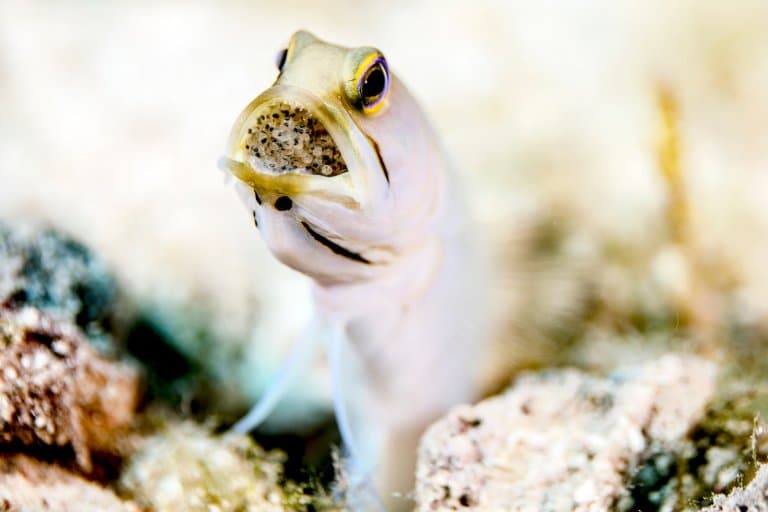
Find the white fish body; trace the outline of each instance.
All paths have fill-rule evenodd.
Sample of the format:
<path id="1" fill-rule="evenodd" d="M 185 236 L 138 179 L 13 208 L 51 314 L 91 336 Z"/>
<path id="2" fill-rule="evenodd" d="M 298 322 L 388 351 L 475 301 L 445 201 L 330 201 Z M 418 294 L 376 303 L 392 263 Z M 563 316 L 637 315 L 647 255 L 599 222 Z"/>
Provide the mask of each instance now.
<path id="1" fill-rule="evenodd" d="M 320 340 L 327 339 L 335 410 L 348 456 L 351 503 L 355 503 L 355 484 L 369 481 L 387 510 L 410 508 L 408 500 L 401 497 L 412 489 L 418 440 L 425 427 L 453 405 L 477 399 L 477 370 L 485 339 L 483 290 L 486 284 L 479 269 L 473 234 L 448 163 L 429 123 L 404 86 L 390 72 L 382 53 L 369 47 L 350 49 L 330 45 L 305 32 L 295 33 L 280 65 L 281 72 L 274 86 L 255 99 L 243 112 L 233 128 L 224 164 L 240 181 L 239 187 L 270 250 L 284 263 L 312 278 L 316 316 L 266 395 L 235 428 L 250 431 L 270 413 L 293 374 L 301 370 Z"/>

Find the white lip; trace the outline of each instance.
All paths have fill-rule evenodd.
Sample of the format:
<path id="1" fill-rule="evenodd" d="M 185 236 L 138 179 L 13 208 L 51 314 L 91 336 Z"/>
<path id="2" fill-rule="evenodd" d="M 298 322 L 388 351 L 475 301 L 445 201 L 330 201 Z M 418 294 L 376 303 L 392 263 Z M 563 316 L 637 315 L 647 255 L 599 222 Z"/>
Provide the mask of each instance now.
<path id="1" fill-rule="evenodd" d="M 259 195 L 265 198 L 283 195 L 291 197 L 308 196 L 329 200 L 349 208 L 358 208 L 362 205 L 357 199 L 348 173 L 331 178 L 322 176 L 293 173 L 288 173 L 275 175 L 255 169 L 247 162 L 226 157 L 221 157 L 218 163 L 219 167 L 231 173 L 239 180 L 256 191 Z"/>
<path id="2" fill-rule="evenodd" d="M 348 206 L 353 204 L 363 207 L 373 204 L 387 193 L 388 185 L 375 149 L 369 139 L 345 110 L 322 100 L 305 89 L 293 86 L 275 85 L 254 99 L 242 112 L 235 123 L 230 134 L 226 156 L 219 164 L 261 194 L 282 193 L 288 195 L 308 194 L 333 197 Z M 283 173 L 276 173 L 257 164 L 253 165 L 253 160 L 249 159 L 243 142 L 248 136 L 247 130 L 262 111 L 278 103 L 286 103 L 296 107 L 300 106 L 306 109 L 322 123 L 337 146 L 348 168 L 348 172 L 333 177 L 290 171 Z"/>

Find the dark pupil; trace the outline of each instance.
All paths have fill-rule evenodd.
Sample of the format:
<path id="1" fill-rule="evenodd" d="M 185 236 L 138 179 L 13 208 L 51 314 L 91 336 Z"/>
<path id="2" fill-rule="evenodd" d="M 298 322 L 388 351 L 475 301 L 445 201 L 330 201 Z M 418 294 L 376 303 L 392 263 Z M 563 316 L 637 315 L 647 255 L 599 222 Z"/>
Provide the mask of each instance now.
<path id="1" fill-rule="evenodd" d="M 375 101 L 384 91 L 386 84 L 386 77 L 381 65 L 382 64 L 377 64 L 366 74 L 362 87 L 361 94 L 365 102 Z"/>
<path id="2" fill-rule="evenodd" d="M 282 71 L 286 61 L 287 55 L 287 49 L 282 49 L 284 50 L 281 50 L 277 57 L 277 67 L 279 71 Z"/>

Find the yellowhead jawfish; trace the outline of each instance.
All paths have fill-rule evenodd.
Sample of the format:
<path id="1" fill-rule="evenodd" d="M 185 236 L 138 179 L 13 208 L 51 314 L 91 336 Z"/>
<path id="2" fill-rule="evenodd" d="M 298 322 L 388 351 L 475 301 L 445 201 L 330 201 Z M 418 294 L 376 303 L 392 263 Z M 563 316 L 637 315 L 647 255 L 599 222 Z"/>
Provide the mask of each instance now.
<path id="1" fill-rule="evenodd" d="M 270 250 L 283 263 L 313 279 L 315 316 L 265 395 L 234 428 L 245 433 L 268 417 L 292 377 L 303 369 L 315 347 L 325 340 L 330 364 L 334 407 L 344 446 L 350 506 L 353 510 L 410 508 L 405 496 L 412 488 L 418 439 L 426 426 L 454 404 L 477 398 L 477 361 L 483 339 L 483 285 L 476 271 L 476 246 L 450 167 L 435 133 L 415 100 L 391 71 L 383 53 L 371 47 L 345 48 L 327 43 L 301 30 L 279 56 L 276 83 L 251 102 L 235 122 L 222 163 L 239 181 L 237 185 Z M 376 497 L 363 504 L 370 489 Z"/>

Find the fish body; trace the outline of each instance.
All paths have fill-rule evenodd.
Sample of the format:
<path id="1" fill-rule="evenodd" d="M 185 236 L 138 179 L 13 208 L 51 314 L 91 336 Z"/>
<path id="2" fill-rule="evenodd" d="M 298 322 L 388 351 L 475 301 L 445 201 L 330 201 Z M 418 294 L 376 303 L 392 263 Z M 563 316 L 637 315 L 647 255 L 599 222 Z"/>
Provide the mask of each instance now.
<path id="1" fill-rule="evenodd" d="M 268 248 L 280 261 L 313 279 L 314 318 L 264 397 L 235 428 L 244 432 L 253 428 L 267 416 L 292 377 L 309 361 L 314 346 L 327 341 L 335 410 L 346 451 L 351 508 L 365 509 L 370 505 L 356 505 L 355 488 L 372 487 L 382 508 L 393 510 L 410 508 L 407 499 L 400 497 L 412 490 L 418 440 L 425 427 L 453 405 L 477 398 L 477 366 L 484 339 L 483 288 L 473 235 L 452 169 L 432 127 L 408 90 L 391 72 L 383 54 L 372 47 L 346 48 L 329 44 L 303 31 L 295 33 L 279 60 L 280 73 L 275 84 L 248 105 L 234 125 L 222 164 L 238 178 L 238 191 L 247 204 Z"/>

